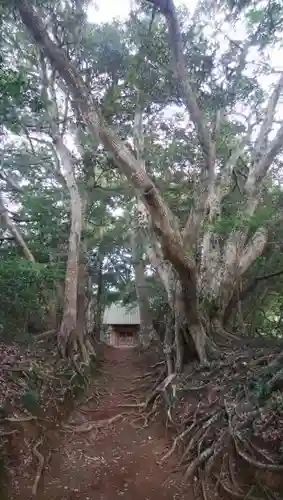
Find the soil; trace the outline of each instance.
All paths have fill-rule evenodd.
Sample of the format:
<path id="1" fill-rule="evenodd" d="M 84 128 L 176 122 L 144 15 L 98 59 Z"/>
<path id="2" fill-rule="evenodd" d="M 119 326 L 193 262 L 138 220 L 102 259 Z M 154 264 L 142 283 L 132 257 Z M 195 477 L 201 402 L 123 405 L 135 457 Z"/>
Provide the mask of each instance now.
<path id="1" fill-rule="evenodd" d="M 39 450 L 45 458 L 45 466 L 39 482 L 36 496 L 32 496 L 32 489 L 38 464 L 35 458 L 23 471 L 20 478 L 13 482 L 14 486 L 9 500 L 29 500 L 34 497 L 40 500 L 116 500 L 120 498 L 127 500 L 189 500 L 191 496 L 188 485 L 184 486 L 181 477 L 175 474 L 171 477 L 170 472 L 177 464 L 177 457 L 173 456 L 161 465 L 157 462 L 168 450 L 173 442 L 166 435 L 166 428 L 162 422 L 155 421 L 147 427 L 133 425 L 138 409 L 122 406 L 144 401 L 146 397 L 142 379 L 138 384 L 137 389 L 130 398 L 129 393 L 133 388 L 133 380 L 141 376 L 147 371 L 134 349 L 124 349 L 106 348 L 105 361 L 101 369 L 101 375 L 94 385 L 91 393 L 71 413 L 66 424 L 79 426 L 94 422 L 100 421 L 99 425 L 87 432 L 75 432 L 64 427 L 50 431 L 48 450 L 45 446 L 40 446 Z M 101 425 L 101 421 L 119 415 L 123 412 L 123 417 L 108 425 Z"/>

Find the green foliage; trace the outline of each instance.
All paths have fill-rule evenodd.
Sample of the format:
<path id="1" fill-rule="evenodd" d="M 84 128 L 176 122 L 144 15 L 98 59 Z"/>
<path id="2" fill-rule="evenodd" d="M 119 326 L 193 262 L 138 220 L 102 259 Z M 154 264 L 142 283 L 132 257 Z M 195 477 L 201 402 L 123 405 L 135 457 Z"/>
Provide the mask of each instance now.
<path id="1" fill-rule="evenodd" d="M 183 106 L 178 83 L 175 78 L 164 17 L 157 12 L 151 25 L 152 6 L 145 2 L 139 3 L 132 9 L 129 21 L 92 24 L 87 22 L 86 2 L 37 0 L 35 4 L 46 14 L 53 36 L 76 67 L 101 107 L 103 116 L 117 128 L 120 136 L 129 144 L 133 144 L 133 125 L 138 93 L 144 116 L 144 159 L 148 170 L 174 214 L 180 219 L 180 226 L 184 228 L 189 212 L 195 208 L 195 190 L 198 185 L 203 157 L 196 133 Z M 17 205 L 15 220 L 39 267 L 18 260 L 19 251 L 14 242 L 5 240 L 7 230 L 0 247 L 0 256 L 3 260 L 0 269 L 5 279 L 0 290 L 4 310 L 16 324 L 16 330 L 27 331 L 31 316 L 43 319 L 49 287 L 44 269 L 53 269 L 42 265 L 52 262 L 56 267 L 54 280 L 63 280 L 67 255 L 70 224 L 68 191 L 60 178 L 60 168 L 51 147 L 36 139 L 46 140 L 50 129 L 40 94 L 41 84 L 41 69 L 37 50 L 7 7 L 2 22 L 3 34 L 1 44 L 3 55 L 0 65 L 0 123 L 18 135 L 6 147 L 2 165 L 1 188 L 9 200 Z M 266 96 L 259 77 L 246 67 L 250 63 L 238 64 L 246 41 L 223 39 L 215 22 L 225 13 L 226 24 L 240 21 L 253 45 L 262 49 L 278 40 L 282 17 L 280 4 L 274 0 L 255 3 L 248 0 L 204 0 L 198 4 L 194 17 L 184 9 L 179 11 L 185 62 L 192 87 L 212 132 L 218 110 L 223 110 L 226 117 L 216 135 L 217 168 L 222 169 L 247 132 L 246 118 L 251 113 L 253 122 L 258 121 Z M 128 238 L 129 226 L 125 216 L 117 216 L 116 208 L 132 214 L 135 193 L 120 175 L 112 159 L 80 122 L 68 103 L 67 122 L 76 128 L 83 156 L 75 153 L 76 177 L 87 208 L 83 239 L 87 252 L 88 268 L 94 293 L 101 288 L 98 284 L 98 254 L 103 258 L 101 304 L 121 298 L 127 303 L 136 300 Z M 248 240 L 261 225 L 273 222 L 277 218 L 280 194 L 263 193 L 259 209 L 250 218 L 243 215 L 247 197 L 243 188 L 251 164 L 252 146 L 249 142 L 228 181 L 230 193 L 222 199 L 220 213 L 210 224 L 203 224 L 202 231 L 211 230 L 223 246 L 232 231 L 248 230 Z M 267 318 L 281 315 L 280 292 L 277 288 L 270 301 L 263 304 L 263 312 L 258 310 L 253 322 L 271 332 Z M 153 308 L 162 319 L 166 297 L 155 275 L 149 278 L 149 297 Z M 251 269 L 247 280 L 278 267 L 281 263 L 273 256 L 279 253 L 272 240 L 273 249 L 264 262 L 259 258 Z M 21 185 L 21 190 L 13 189 L 4 178 L 16 177 Z M 55 102 L 58 88 L 62 95 L 62 82 L 54 75 Z M 66 117 L 60 101 L 60 127 Z M 208 297 L 207 310 L 212 312 L 216 305 Z M 237 118 L 237 110 L 243 110 L 244 119 Z M 5 328 L 9 335 L 14 328 Z M 5 285 L 10 293 L 5 295 Z M 7 265 L 7 273 L 1 270 Z"/>
<path id="2" fill-rule="evenodd" d="M 25 341 L 31 329 L 41 329 L 43 324 L 50 291 L 53 289 L 57 274 L 56 270 L 48 266 L 39 264 L 35 264 L 22 259 L 18 259 L 14 258 L 6 261 L 0 259 L 0 335 L 7 340 L 11 340 L 16 339 L 20 341 Z"/>
<path id="3" fill-rule="evenodd" d="M 37 391 L 29 389 L 24 392 L 21 397 L 21 401 L 23 408 L 24 408 L 32 415 L 33 415 L 37 416 L 41 408 L 40 405 L 41 401 L 39 393 Z"/>
<path id="4" fill-rule="evenodd" d="M 20 131 L 19 118 L 19 110 L 30 106 L 31 111 L 40 112 L 43 108 L 43 104 L 38 94 L 38 90 L 33 86 L 32 80 L 21 67 L 15 70 L 10 68 L 4 60 L 0 57 L 0 124 L 4 124 L 9 127 L 10 130 L 16 133 Z"/>
<path id="5" fill-rule="evenodd" d="M 276 362 L 277 363 L 270 363 L 266 366 L 260 370 L 260 378 L 258 378 L 258 375 L 251 376 L 248 382 L 248 386 L 259 402 L 260 403 L 264 403 L 271 395 L 274 389 L 274 388 L 269 386 L 268 384 L 273 377 L 277 375 L 280 369 L 280 363 Z M 279 404 L 282 405 L 282 399 Z M 278 405 L 278 401 L 276 404 Z"/>

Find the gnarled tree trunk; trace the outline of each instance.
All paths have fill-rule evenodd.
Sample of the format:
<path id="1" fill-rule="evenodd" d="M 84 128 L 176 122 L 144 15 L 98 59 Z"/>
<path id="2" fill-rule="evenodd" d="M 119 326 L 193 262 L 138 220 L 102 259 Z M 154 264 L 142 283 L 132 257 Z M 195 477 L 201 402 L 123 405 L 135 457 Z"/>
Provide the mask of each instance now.
<path id="1" fill-rule="evenodd" d="M 37 12 L 27 0 L 16 0 L 16 5 L 23 21 L 32 35 L 35 41 L 64 80 L 72 96 L 74 104 L 92 135 L 100 138 L 105 147 L 112 155 L 117 165 L 137 191 L 139 197 L 145 205 L 151 219 L 153 228 L 160 240 L 165 256 L 172 264 L 178 274 L 182 287 L 186 313 L 189 312 L 190 321 L 194 322 L 190 326 L 194 336 L 203 334 L 196 311 L 197 303 L 197 297 L 193 295 L 196 291 L 195 261 L 191 253 L 185 248 L 178 221 L 164 201 L 159 191 L 142 166 L 140 161 L 136 159 L 129 149 L 107 125 L 101 116 L 94 100 L 75 67 L 70 62 L 62 49 L 57 46 L 50 38 Z M 203 362 L 204 350 L 200 350 L 199 355 Z M 205 344 L 205 338 L 200 341 L 201 345 Z"/>
<path id="2" fill-rule="evenodd" d="M 171 265 L 178 282 L 178 316 L 183 317 L 195 345 L 200 361 L 206 361 L 206 335 L 200 315 L 200 308 L 205 309 L 205 324 L 217 329 L 223 323 L 224 313 L 235 291 L 235 284 L 265 248 L 267 239 L 266 227 L 261 227 L 251 237 L 248 228 L 240 230 L 232 229 L 223 249 L 213 231 L 205 229 L 205 222 L 210 224 L 221 217 L 221 205 L 224 198 L 231 191 L 233 170 L 245 146 L 250 140 L 250 131 L 233 153 L 223 168 L 218 172 L 216 168 L 216 149 L 215 138 L 219 132 L 219 123 L 212 124 L 216 131 L 211 133 L 202 113 L 187 74 L 180 28 L 173 0 L 150 0 L 164 14 L 168 27 L 169 39 L 176 76 L 181 96 L 196 130 L 203 157 L 201 171 L 196 183 L 194 202 L 195 209 L 191 211 L 183 229 L 145 169 L 142 160 L 135 157 L 113 130 L 109 128 L 102 116 L 93 97 L 76 69 L 70 62 L 65 52 L 54 43 L 49 36 L 40 17 L 28 0 L 14 0 L 23 22 L 53 67 L 60 75 L 67 86 L 79 115 L 93 136 L 99 137 L 105 148 L 112 156 L 117 166 L 134 188 L 149 217 L 152 230 L 159 243 L 163 260 Z M 259 188 L 275 157 L 283 149 L 283 124 L 279 127 L 274 139 L 269 140 L 275 111 L 283 86 L 282 74 L 269 100 L 258 137 L 255 142 L 248 176 L 244 186 L 245 205 L 242 211 L 243 221 L 254 215 L 260 202 Z M 161 264 L 158 271 L 163 274 L 165 287 L 170 295 L 166 274 Z M 240 57 L 239 68 L 243 68 L 242 61 L 247 52 L 246 46 Z M 196 248 L 201 256 L 200 266 L 196 261 L 194 254 Z"/>
<path id="3" fill-rule="evenodd" d="M 82 226 L 82 204 L 80 194 L 75 179 L 72 159 L 69 151 L 63 142 L 62 138 L 58 136 L 55 141 L 55 146 L 61 165 L 63 175 L 66 181 L 70 196 L 70 211 L 71 223 L 69 239 L 69 245 L 65 283 L 64 300 L 63 315 L 60 328 L 58 335 L 58 342 L 60 350 L 63 356 L 73 355 L 75 350 L 80 349 L 84 360 L 86 361 L 86 354 L 82 335 L 78 330 L 77 325 L 78 305 L 77 301 L 78 297 L 78 289 L 79 267 L 80 245 Z"/>

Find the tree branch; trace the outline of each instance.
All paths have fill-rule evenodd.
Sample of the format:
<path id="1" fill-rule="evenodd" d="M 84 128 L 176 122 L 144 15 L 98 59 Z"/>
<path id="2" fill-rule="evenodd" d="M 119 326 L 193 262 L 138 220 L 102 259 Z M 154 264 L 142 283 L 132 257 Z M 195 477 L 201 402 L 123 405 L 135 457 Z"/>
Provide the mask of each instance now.
<path id="1" fill-rule="evenodd" d="M 238 269 L 239 269 L 239 275 L 242 276 L 256 259 L 257 257 L 261 255 L 264 249 L 268 239 L 268 230 L 265 228 L 259 228 L 254 235 L 252 239 L 244 249 L 240 258 Z"/>
<path id="2" fill-rule="evenodd" d="M 204 155 L 206 167 L 212 180 L 215 174 L 214 165 L 215 161 L 214 146 L 206 123 L 204 117 L 198 104 L 197 99 L 190 83 L 186 69 L 184 54 L 184 48 L 177 13 L 173 0 L 148 0 L 148 2 L 153 4 L 155 8 L 159 9 L 166 19 L 168 28 L 169 42 L 171 50 L 175 72 L 176 79 L 178 83 L 184 103 L 189 113 L 198 135 L 198 139 Z"/>
<path id="3" fill-rule="evenodd" d="M 31 137 L 31 139 L 50 148 L 55 162 L 55 167 L 52 171 L 56 180 L 61 186 L 65 187 L 66 185 L 66 181 L 64 177 L 61 172 L 61 166 L 56 149 L 52 141 L 48 140 L 41 137 Z"/>
<path id="4" fill-rule="evenodd" d="M 35 259 L 33 255 L 27 246 L 15 223 L 14 223 L 7 210 L 4 204 L 1 193 L 0 196 L 0 219 L 2 218 L 4 222 L 6 227 L 14 237 L 18 244 L 22 249 L 25 256 L 29 261 L 34 262 L 35 262 Z"/>
<path id="5" fill-rule="evenodd" d="M 270 274 L 262 275 L 264 276 L 259 276 L 254 279 L 258 282 L 259 282 L 263 280 L 266 280 L 279 276 L 283 274 L 283 270 L 281 270 Z"/>
<path id="6" fill-rule="evenodd" d="M 283 72 L 280 77 L 269 99 L 265 113 L 265 117 L 261 126 L 259 134 L 255 144 L 253 158 L 254 165 L 251 169 L 246 184 L 246 191 L 252 192 L 265 176 L 278 153 L 283 149 L 283 124 L 281 119 L 281 124 L 274 139 L 268 144 L 268 136 L 274 123 L 274 116 L 279 99 L 283 89 Z"/>
<path id="7" fill-rule="evenodd" d="M 283 123 L 282 123 L 274 139 L 270 143 L 266 153 L 251 170 L 248 177 L 245 188 L 247 192 L 252 192 L 261 181 L 266 175 L 269 169 L 277 155 L 281 151 L 283 147 Z"/>
<path id="8" fill-rule="evenodd" d="M 274 122 L 274 116 L 275 112 L 283 87 L 283 72 L 282 72 L 278 81 L 268 101 L 267 107 L 265 112 L 265 116 L 262 124 L 260 130 L 258 137 L 255 143 L 254 154 L 256 159 L 259 154 L 260 158 L 266 151 L 268 135 L 270 133 L 272 126 Z"/>

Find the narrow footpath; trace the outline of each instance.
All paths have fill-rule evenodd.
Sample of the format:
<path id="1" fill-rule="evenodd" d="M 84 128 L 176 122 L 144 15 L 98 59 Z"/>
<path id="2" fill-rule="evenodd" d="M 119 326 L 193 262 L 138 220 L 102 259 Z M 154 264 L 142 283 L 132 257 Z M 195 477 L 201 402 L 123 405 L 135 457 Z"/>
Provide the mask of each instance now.
<path id="1" fill-rule="evenodd" d="M 182 491 L 181 478 L 175 475 L 170 478 L 170 471 L 176 466 L 177 458 L 173 456 L 169 462 L 159 465 L 159 460 L 170 447 L 170 440 L 166 438 L 165 427 L 156 421 L 143 429 L 142 423 L 137 427 L 132 424 L 138 410 L 122 405 L 143 401 L 146 396 L 142 387 L 130 397 L 129 392 L 133 387 L 133 380 L 145 373 L 138 357 L 131 349 L 121 349 L 107 348 L 99 383 L 94 388 L 94 397 L 89 397 L 72 412 L 66 425 L 92 427 L 88 432 L 75 432 L 69 429 L 60 434 L 60 441 L 52 452 L 49 462 L 39 483 L 36 497 L 32 496 L 30 489 L 35 476 L 26 479 L 25 492 L 22 483 L 18 498 L 24 499 L 35 498 L 42 500 L 117 500 L 121 497 L 125 500 L 188 500 L 190 496 L 187 487 L 186 492 Z M 103 425 L 104 421 L 122 413 L 124 417 L 115 419 L 108 425 Z M 98 422 L 97 426 L 92 424 Z"/>

